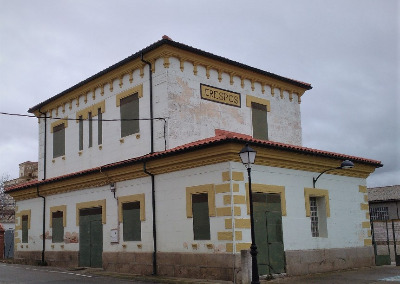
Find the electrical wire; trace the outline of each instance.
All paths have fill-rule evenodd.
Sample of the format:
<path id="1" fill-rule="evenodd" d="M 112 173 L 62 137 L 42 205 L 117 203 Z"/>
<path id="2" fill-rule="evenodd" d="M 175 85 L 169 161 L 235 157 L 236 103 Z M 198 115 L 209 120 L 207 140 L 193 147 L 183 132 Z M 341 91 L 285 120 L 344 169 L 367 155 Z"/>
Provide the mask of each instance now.
<path id="1" fill-rule="evenodd" d="M 46 117 L 48 116 L 36 117 L 35 115 L 19 114 L 14 113 L 0 112 L 0 115 L 4 115 L 22 117 L 35 118 L 44 119 L 63 120 L 79 121 L 80 120 L 89 120 L 89 118 L 85 119 L 81 118 L 74 118 L 54 117 Z M 150 118 L 142 118 L 122 119 L 103 119 L 102 117 L 101 121 L 111 121 L 109 122 L 116 121 L 129 121 L 142 120 L 146 121 L 153 120 L 164 120 L 164 121 L 168 118 L 159 117 L 157 117 L 152 119 Z M 92 118 L 90 119 L 93 121 L 97 121 L 100 119 Z"/>

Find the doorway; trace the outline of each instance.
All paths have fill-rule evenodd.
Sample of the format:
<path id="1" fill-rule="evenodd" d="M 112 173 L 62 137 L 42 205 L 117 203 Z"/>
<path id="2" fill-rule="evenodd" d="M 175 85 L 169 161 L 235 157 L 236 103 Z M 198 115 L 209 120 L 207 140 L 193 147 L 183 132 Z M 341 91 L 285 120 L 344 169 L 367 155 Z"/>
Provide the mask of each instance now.
<path id="1" fill-rule="evenodd" d="M 94 208 L 79 209 L 79 229 L 80 233 L 79 252 L 79 266 L 84 267 L 102 267 L 103 238 L 102 215 L 102 207 L 98 207 Z"/>
<path id="2" fill-rule="evenodd" d="M 259 274 L 264 275 L 277 274 L 285 272 L 285 256 L 283 242 L 282 222 L 281 201 L 280 194 L 270 193 L 253 193 L 254 224 L 255 236 L 255 240 L 258 252 L 257 258 Z"/>

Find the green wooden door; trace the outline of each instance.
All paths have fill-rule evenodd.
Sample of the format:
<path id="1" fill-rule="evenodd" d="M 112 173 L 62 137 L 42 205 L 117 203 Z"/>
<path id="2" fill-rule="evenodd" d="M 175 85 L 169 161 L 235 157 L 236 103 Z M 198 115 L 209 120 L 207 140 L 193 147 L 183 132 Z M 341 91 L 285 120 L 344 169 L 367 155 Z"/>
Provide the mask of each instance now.
<path id="1" fill-rule="evenodd" d="M 282 232 L 282 220 L 281 209 L 280 194 L 253 193 L 254 221 L 255 237 L 258 253 L 257 257 L 259 273 L 260 275 L 281 273 L 285 272 L 285 261 Z"/>
<path id="2" fill-rule="evenodd" d="M 79 259 L 79 265 L 85 267 L 102 267 L 103 236 L 102 227 L 102 215 L 101 208 L 93 208 L 89 209 L 84 209 L 80 210 L 80 226 Z"/>

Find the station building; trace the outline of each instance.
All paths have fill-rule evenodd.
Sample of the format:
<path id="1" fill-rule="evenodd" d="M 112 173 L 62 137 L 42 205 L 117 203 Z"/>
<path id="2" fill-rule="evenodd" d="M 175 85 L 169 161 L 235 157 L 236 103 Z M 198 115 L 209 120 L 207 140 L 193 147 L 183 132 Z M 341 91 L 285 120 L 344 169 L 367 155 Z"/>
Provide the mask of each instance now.
<path id="1" fill-rule="evenodd" d="M 250 248 L 249 186 L 247 172 L 237 153 L 247 144 L 258 152 L 252 170 L 252 186 L 259 271 L 261 275 L 285 273 L 293 275 L 372 265 L 374 261 L 369 220 L 366 179 L 376 168 L 382 166 L 380 161 L 303 147 L 300 109 L 302 97 L 311 85 L 242 64 L 174 41 L 165 36 L 161 40 L 28 110 L 39 118 L 39 179 L 9 188 L 8 192 L 16 201 L 15 258 L 25 262 L 44 261 L 51 265 L 66 266 L 102 267 L 109 271 L 197 278 L 229 280 L 244 284 L 249 278 Z M 344 159 L 351 160 L 355 166 L 351 169 L 336 169 Z M 326 169 L 334 169 L 326 172 L 313 187 L 313 179 Z"/>

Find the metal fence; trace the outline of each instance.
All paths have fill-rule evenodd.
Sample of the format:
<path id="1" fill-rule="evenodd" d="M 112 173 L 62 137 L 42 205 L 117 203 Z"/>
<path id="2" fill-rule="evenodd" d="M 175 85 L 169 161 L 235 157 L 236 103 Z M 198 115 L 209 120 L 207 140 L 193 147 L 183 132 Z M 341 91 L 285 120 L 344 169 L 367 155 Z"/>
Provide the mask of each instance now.
<path id="1" fill-rule="evenodd" d="M 391 262 L 396 262 L 396 266 L 400 266 L 400 220 L 386 220 L 384 221 L 372 221 L 371 224 L 372 234 L 372 238 L 374 249 L 375 255 L 376 265 L 382 265 L 391 264 Z"/>

